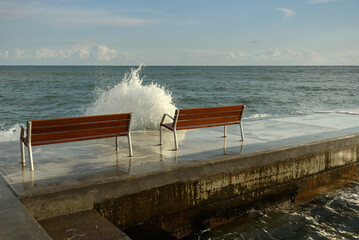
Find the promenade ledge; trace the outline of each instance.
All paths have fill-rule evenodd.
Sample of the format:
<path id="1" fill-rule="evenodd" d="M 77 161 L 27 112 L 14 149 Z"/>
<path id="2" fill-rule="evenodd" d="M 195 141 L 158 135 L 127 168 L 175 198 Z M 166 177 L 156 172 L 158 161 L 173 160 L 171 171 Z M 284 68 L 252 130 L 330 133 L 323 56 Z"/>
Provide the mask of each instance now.
<path id="1" fill-rule="evenodd" d="M 195 226 L 201 225 L 205 228 L 213 228 L 228 221 L 252 208 L 261 208 L 283 203 L 298 204 L 331 190 L 343 187 L 359 179 L 359 112 L 324 112 L 307 115 L 243 120 L 245 142 L 241 141 L 239 125 L 227 127 L 227 137 L 223 138 L 223 127 L 191 130 L 178 132 L 179 151 L 173 150 L 173 132 L 164 131 L 163 145 L 159 145 L 159 131 L 133 132 L 132 139 L 134 156 L 129 158 L 126 139 L 120 141 L 119 152 L 115 151 L 114 139 L 105 139 L 33 147 L 35 171 L 30 171 L 27 155 L 25 167 L 20 164 L 20 142 L 0 142 L 0 219 L 0 239 L 62 239 L 67 238 L 80 239 L 85 236 L 92 240 L 101 235 L 104 239 L 112 239 L 103 236 L 117 236 L 117 239 L 135 239 L 140 238 L 136 233 L 156 230 L 157 234 L 165 234 L 170 239 L 180 238 L 198 231 Z"/>

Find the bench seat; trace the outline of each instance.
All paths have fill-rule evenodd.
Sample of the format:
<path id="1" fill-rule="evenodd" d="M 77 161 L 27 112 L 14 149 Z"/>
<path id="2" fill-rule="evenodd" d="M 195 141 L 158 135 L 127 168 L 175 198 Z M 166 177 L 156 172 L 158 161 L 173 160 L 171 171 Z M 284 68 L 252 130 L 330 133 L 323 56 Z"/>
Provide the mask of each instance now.
<path id="1" fill-rule="evenodd" d="M 177 134 L 176 133 L 177 130 L 185 130 L 201 128 L 213 127 L 224 126 L 224 135 L 226 138 L 226 126 L 238 124 L 240 126 L 242 141 L 244 141 L 244 136 L 242 124 L 242 117 L 245 109 L 245 105 L 236 105 L 232 106 L 213 107 L 203 108 L 176 109 L 174 117 L 167 114 L 164 114 L 160 123 L 160 144 L 162 144 L 162 127 L 166 128 L 174 132 L 175 149 L 178 150 Z M 172 122 L 166 123 L 165 122 L 166 117 L 170 118 Z"/>
<path id="2" fill-rule="evenodd" d="M 128 136 L 129 151 L 129 155 L 133 156 L 130 130 L 130 126 L 132 117 L 132 113 L 122 113 L 120 114 L 102 115 L 67 118 L 51 119 L 27 121 L 27 128 L 22 127 L 20 136 L 21 152 L 21 161 L 24 165 L 25 161 L 24 145 L 28 148 L 28 153 L 30 161 L 30 169 L 34 171 L 32 152 L 32 146 L 36 146 L 61 143 L 108 138 L 116 137 L 116 151 L 118 151 L 118 137 L 123 136 Z"/>

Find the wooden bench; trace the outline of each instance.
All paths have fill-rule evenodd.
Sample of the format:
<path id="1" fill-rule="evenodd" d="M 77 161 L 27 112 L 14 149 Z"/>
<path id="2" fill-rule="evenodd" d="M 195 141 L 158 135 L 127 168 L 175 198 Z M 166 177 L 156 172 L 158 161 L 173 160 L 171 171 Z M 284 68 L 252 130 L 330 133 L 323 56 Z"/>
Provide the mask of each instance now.
<path id="1" fill-rule="evenodd" d="M 244 136 L 242 124 L 242 117 L 245 109 L 245 105 L 236 105 L 232 106 L 213 107 L 205 108 L 178 109 L 175 112 L 174 118 L 167 114 L 163 115 L 160 125 L 160 146 L 162 143 L 162 126 L 174 132 L 174 137 L 175 149 L 178 151 L 177 130 L 182 130 L 202 128 L 224 126 L 224 137 L 226 137 L 226 126 L 229 125 L 239 124 L 240 126 L 242 141 L 244 141 Z M 166 116 L 172 120 L 170 123 L 164 123 Z"/>
<path id="2" fill-rule="evenodd" d="M 32 152 L 32 146 L 36 146 L 69 142 L 116 137 L 116 151 L 118 151 L 118 137 L 123 136 L 127 136 L 128 138 L 129 156 L 133 156 L 130 129 L 132 113 L 123 113 L 121 114 L 75 117 L 71 118 L 51 119 L 27 121 L 27 128 L 21 127 L 20 143 L 21 147 L 21 162 L 25 165 L 25 158 L 24 145 L 27 145 L 30 164 L 30 169 L 34 171 Z M 26 137 L 24 134 L 26 131 Z"/>

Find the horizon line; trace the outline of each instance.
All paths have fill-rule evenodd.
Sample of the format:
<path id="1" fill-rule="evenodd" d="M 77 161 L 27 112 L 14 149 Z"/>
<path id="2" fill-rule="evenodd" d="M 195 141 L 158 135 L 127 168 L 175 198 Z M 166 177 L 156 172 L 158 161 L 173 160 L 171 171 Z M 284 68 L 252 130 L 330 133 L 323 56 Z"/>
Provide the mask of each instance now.
<path id="1" fill-rule="evenodd" d="M 39 67 L 43 66 L 46 67 L 134 67 L 138 66 L 149 67 L 346 67 L 344 66 L 351 67 L 358 67 L 359 65 L 358 63 L 357 65 L 351 64 L 352 65 L 344 64 L 322 64 L 314 65 L 316 64 L 308 65 L 293 64 L 283 65 L 265 65 L 267 64 L 259 65 L 261 64 L 255 65 L 179 65 L 154 65 L 138 64 L 116 65 L 111 64 L 107 65 L 101 64 L 95 65 L 97 64 L 75 64 L 71 65 L 67 64 L 15 64 L 0 64 L 0 67 L 28 67 L 26 66 Z"/>

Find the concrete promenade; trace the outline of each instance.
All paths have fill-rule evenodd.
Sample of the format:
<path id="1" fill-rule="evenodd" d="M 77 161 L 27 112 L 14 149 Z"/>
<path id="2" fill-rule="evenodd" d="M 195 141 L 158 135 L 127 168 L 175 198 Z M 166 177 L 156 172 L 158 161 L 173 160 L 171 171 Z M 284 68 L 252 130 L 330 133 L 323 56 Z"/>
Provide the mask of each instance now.
<path id="1" fill-rule="evenodd" d="M 219 188 L 226 188 L 230 185 L 238 186 L 243 189 L 242 183 L 235 181 L 243 181 L 243 173 L 259 166 L 270 166 L 279 162 L 294 161 L 299 156 L 308 156 L 321 149 L 313 158 L 317 160 L 318 172 L 304 173 L 298 177 L 311 176 L 328 170 L 328 158 L 325 167 L 318 158 L 333 148 L 342 149 L 332 154 L 344 158 L 332 168 L 335 169 L 344 166 L 357 166 L 359 159 L 357 147 L 359 143 L 359 112 L 346 113 L 342 112 L 325 112 L 308 115 L 262 119 L 244 119 L 245 142 L 240 141 L 240 133 L 238 125 L 227 127 L 227 138 L 222 138 L 224 128 L 211 128 L 183 131 L 179 131 L 179 151 L 173 151 L 173 134 L 168 131 L 164 132 L 164 145 L 158 146 L 159 137 L 158 131 L 140 132 L 133 132 L 132 137 L 134 157 L 128 157 L 128 152 L 126 138 L 121 140 L 119 152 L 115 152 L 115 144 L 113 139 L 108 139 L 60 144 L 34 147 L 33 151 L 35 171 L 30 172 L 28 161 L 24 167 L 20 163 L 20 142 L 0 142 L 0 219 L 0 239 L 51 239 L 37 221 L 93 209 L 95 204 L 103 202 L 96 208 L 113 223 L 124 226 L 139 219 L 132 219 L 127 223 L 108 215 L 104 209 L 115 202 L 108 203 L 105 199 L 114 199 L 130 196 L 152 189 L 166 193 L 165 187 L 184 182 L 187 188 L 191 182 L 211 179 L 211 186 L 201 192 L 201 196 L 193 200 L 193 205 L 187 203 L 186 207 L 194 207 L 210 202 L 214 192 L 219 193 Z M 283 173 L 283 181 L 278 179 L 278 173 L 276 181 L 285 184 L 292 184 L 294 177 L 288 175 L 291 170 Z M 223 184 L 224 178 L 227 182 L 228 176 L 223 177 L 227 172 L 231 172 L 229 184 Z M 138 214 L 151 217 L 151 210 Z M 170 214 L 183 210 L 184 208 L 169 210 Z M 166 209 L 157 209 L 158 214 L 166 213 Z M 255 184 L 261 184 L 262 179 Z M 271 180 L 275 176 L 271 173 Z M 202 189 L 207 187 L 201 184 Z"/>

